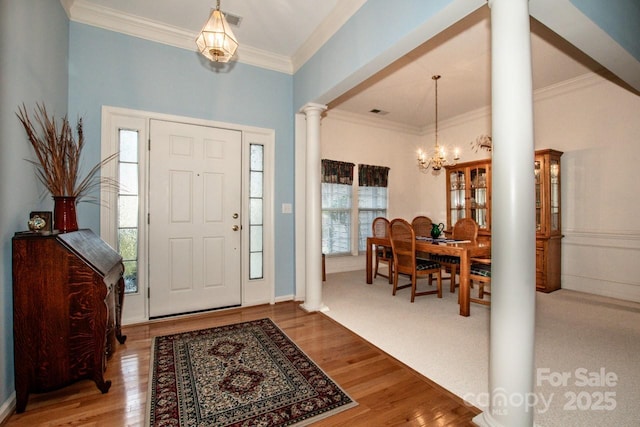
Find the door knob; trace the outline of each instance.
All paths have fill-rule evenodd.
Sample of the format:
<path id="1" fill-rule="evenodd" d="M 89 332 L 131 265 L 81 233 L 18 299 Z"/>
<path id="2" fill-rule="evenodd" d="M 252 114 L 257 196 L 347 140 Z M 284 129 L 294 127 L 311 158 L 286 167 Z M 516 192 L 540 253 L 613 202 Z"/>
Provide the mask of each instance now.
<path id="1" fill-rule="evenodd" d="M 233 231 L 237 231 L 239 230 L 239 226 L 238 225 L 234 225 L 232 228 Z"/>

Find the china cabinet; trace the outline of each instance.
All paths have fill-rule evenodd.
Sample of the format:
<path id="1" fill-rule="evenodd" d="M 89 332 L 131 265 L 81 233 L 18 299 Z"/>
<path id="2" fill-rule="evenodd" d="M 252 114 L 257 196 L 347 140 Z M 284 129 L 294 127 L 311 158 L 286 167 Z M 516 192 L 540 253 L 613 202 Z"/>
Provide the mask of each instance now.
<path id="1" fill-rule="evenodd" d="M 13 239 L 13 312 L 16 403 L 16 412 L 24 412 L 30 392 L 47 392 L 64 386 L 81 379 L 92 379 L 102 393 L 106 393 L 111 385 L 103 376 L 108 358 L 114 353 L 116 339 L 122 344 L 126 338 L 121 333 L 121 311 L 124 289 L 122 260 L 120 255 L 90 230 L 81 230 L 68 233 L 43 233 L 32 232 L 16 233 Z"/>
<path id="2" fill-rule="evenodd" d="M 561 288 L 561 241 L 562 237 L 561 228 L 561 200 L 560 191 L 561 187 L 560 164 L 560 159 L 563 153 L 559 151 L 549 149 L 536 151 L 534 173 L 535 171 L 536 245 L 536 289 L 545 292 L 551 292 Z"/>
<path id="3" fill-rule="evenodd" d="M 536 151 L 534 164 L 535 182 L 536 236 L 536 289 L 543 292 L 551 292 L 560 288 L 561 262 L 561 196 L 560 159 L 563 153 L 556 150 L 546 149 Z M 446 166 L 446 174 L 447 220 L 445 233 L 449 233 L 458 219 L 472 217 L 479 225 L 478 240 L 491 239 L 491 159 Z"/>
<path id="4" fill-rule="evenodd" d="M 472 218 L 478 223 L 479 229 L 478 238 L 490 240 L 491 220 L 491 160 L 487 160 L 468 162 L 446 167 L 447 211 L 447 217 L 446 230 L 452 230 L 455 223 L 462 218 Z"/>

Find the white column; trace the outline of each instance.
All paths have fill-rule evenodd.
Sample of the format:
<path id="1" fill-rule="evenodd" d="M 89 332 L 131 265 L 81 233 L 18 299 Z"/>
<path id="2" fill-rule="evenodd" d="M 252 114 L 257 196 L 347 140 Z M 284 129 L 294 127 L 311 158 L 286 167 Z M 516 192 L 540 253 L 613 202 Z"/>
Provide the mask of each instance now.
<path id="1" fill-rule="evenodd" d="M 533 106 L 531 49 L 528 0 L 488 0 L 491 8 L 492 84 L 492 135 L 493 139 L 492 182 L 492 286 L 489 379 L 489 391 L 491 395 L 489 410 L 473 419 L 478 424 L 484 426 L 532 426 L 535 408 L 531 407 L 530 398 L 533 392 L 535 307 L 535 230 Z"/>
<path id="2" fill-rule="evenodd" d="M 307 312 L 322 311 L 326 309 L 322 301 L 322 276 L 321 263 L 322 259 L 321 210 L 321 161 L 320 138 L 320 126 L 321 114 L 327 106 L 316 104 L 306 104 L 301 111 L 306 114 L 306 228 L 306 270 L 305 301 L 301 307 Z"/>

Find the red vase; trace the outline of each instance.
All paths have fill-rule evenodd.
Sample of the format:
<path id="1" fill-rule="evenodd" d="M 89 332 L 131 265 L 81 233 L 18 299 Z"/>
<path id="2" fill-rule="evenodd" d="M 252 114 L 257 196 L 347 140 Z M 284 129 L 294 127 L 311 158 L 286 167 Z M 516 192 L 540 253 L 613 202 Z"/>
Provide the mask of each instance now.
<path id="1" fill-rule="evenodd" d="M 54 196 L 54 229 L 58 230 L 59 232 L 64 233 L 78 230 L 76 210 L 76 197 L 70 196 Z"/>

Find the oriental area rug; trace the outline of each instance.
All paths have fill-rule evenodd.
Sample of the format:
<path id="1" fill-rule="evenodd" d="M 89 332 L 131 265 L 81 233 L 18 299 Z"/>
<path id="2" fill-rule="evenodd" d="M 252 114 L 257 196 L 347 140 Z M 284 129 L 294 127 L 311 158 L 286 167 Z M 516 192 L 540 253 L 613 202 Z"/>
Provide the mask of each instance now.
<path id="1" fill-rule="evenodd" d="M 171 335 L 155 337 L 153 343 L 148 401 L 147 426 L 203 427 L 208 426 L 297 426 L 306 425 L 357 405 L 352 399 L 307 356 L 269 318 Z"/>

